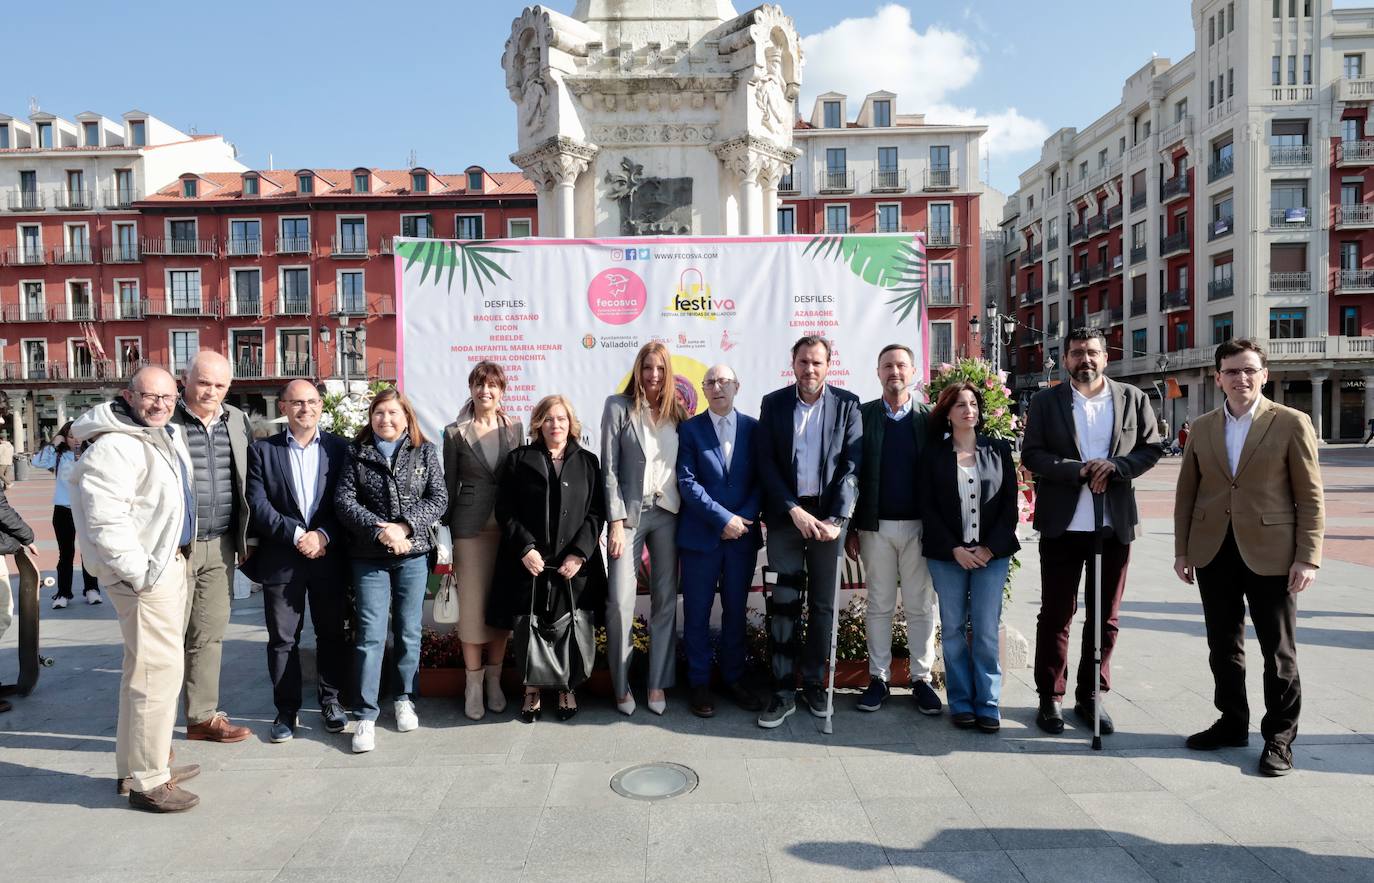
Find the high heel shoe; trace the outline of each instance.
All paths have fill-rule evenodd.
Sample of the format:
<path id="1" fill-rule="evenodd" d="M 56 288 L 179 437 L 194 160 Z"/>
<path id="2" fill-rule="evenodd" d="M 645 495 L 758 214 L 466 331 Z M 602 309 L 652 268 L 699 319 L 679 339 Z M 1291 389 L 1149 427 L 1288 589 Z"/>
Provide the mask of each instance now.
<path id="1" fill-rule="evenodd" d="M 636 709 L 636 704 L 632 693 L 627 693 L 625 699 L 616 701 L 616 708 L 624 715 L 629 716 L 633 714 Z"/>
<path id="2" fill-rule="evenodd" d="M 541 719 L 542 714 L 542 710 L 540 702 L 540 695 L 537 693 L 527 693 L 520 714 L 520 719 L 526 723 L 533 723 Z"/>
<path id="3" fill-rule="evenodd" d="M 566 722 L 572 719 L 577 713 L 579 709 L 575 704 L 570 705 L 566 704 L 569 701 L 575 701 L 575 695 L 570 691 L 560 691 L 559 698 L 559 705 L 556 714 L 559 721 Z"/>
<path id="4" fill-rule="evenodd" d="M 464 714 L 470 719 L 475 721 L 483 718 L 485 709 L 483 697 L 483 668 L 476 669 L 466 669 L 466 676 L 464 692 Z"/>
<path id="5" fill-rule="evenodd" d="M 485 666 L 485 688 L 487 708 L 494 713 L 500 713 L 505 710 L 507 703 L 501 684 L 502 663 L 497 663 Z"/>
<path id="6" fill-rule="evenodd" d="M 662 717 L 666 710 L 666 697 L 657 699 L 651 697 L 647 699 L 647 706 L 651 712 Z"/>

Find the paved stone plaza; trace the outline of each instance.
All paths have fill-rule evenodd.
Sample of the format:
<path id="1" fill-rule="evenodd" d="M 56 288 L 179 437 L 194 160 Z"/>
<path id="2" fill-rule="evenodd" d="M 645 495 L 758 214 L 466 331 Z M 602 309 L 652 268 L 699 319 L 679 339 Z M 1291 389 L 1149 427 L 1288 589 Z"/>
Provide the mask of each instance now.
<path id="1" fill-rule="evenodd" d="M 662 719 L 642 709 L 630 720 L 590 699 L 574 723 L 522 725 L 513 713 L 470 723 L 452 700 L 420 700 L 421 730 L 402 736 L 384 714 L 375 753 L 353 756 L 346 736 L 329 736 L 309 711 L 294 742 L 276 746 L 265 741 L 272 712 L 260 596 L 237 602 L 226 644 L 222 707 L 258 734 L 236 746 L 175 741 L 178 760 L 200 762 L 205 771 L 187 787 L 202 796 L 201 807 L 178 817 L 133 812 L 113 791 L 113 748 L 120 649 L 112 605 L 44 612 L 44 651 L 57 658 L 33 694 L 0 718 L 0 879 L 9 880 L 586 880 L 722 880 L 1197 881 L 1374 880 L 1374 495 L 1374 448 L 1328 447 L 1322 453 L 1327 495 L 1328 554 L 1317 585 L 1301 599 L 1299 642 L 1305 702 L 1293 776 L 1270 780 L 1255 774 L 1260 745 L 1208 755 L 1185 751 L 1181 737 L 1214 720 L 1199 602 L 1172 574 L 1171 493 L 1178 460 L 1166 460 L 1140 484 L 1147 536 L 1135 546 L 1110 706 L 1119 730 L 1097 754 L 1072 718 L 1062 738 L 1036 731 L 1030 669 L 1006 672 L 1001 736 L 955 731 L 946 718 L 922 718 L 900 695 L 879 714 L 859 714 L 845 695 L 830 738 L 802 713 L 770 732 L 730 706 L 709 722 L 692 717 L 679 693 Z M 689 795 L 651 805 L 618 797 L 607 786 L 614 771 L 652 759 L 674 760 L 698 771 L 701 785 Z M 15 485 L 10 496 L 38 531 L 46 569 L 53 566 L 48 481 Z M 1035 546 L 1028 543 L 1008 622 L 1032 635 L 1039 591 Z M 16 634 L 0 640 L 0 681 L 14 681 Z M 1258 669 L 1251 667 L 1251 707 L 1261 708 Z"/>

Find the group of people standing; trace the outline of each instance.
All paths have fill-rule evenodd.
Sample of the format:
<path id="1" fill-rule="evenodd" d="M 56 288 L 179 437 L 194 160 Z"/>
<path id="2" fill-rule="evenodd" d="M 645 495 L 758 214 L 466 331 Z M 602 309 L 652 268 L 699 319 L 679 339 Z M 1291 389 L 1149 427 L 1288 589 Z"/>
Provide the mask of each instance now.
<path id="1" fill-rule="evenodd" d="M 875 713 L 891 695 L 893 622 L 899 593 L 906 616 L 913 702 L 920 713 L 939 715 L 945 705 L 931 683 L 937 624 L 943 632 L 946 701 L 955 727 L 1000 729 L 999 620 L 1011 558 L 1017 552 L 1018 484 L 1012 445 L 983 431 L 987 410 L 980 385 L 952 382 L 930 407 L 913 397 L 917 368 L 911 348 L 894 343 L 877 354 L 881 397 L 867 403 L 826 382 L 831 344 L 808 335 L 791 347 L 794 383 L 763 396 L 757 420 L 734 407 L 741 382 L 728 365 L 712 365 L 701 382 L 707 410 L 689 417 L 676 392 L 672 356 L 661 342 L 641 347 L 625 388 L 604 403 L 598 455 L 582 446 L 582 422 L 565 396 L 544 396 L 524 427 L 503 409 L 506 375 L 497 363 L 479 362 L 468 376 L 469 398 L 437 445 L 426 437 L 406 396 L 390 388 L 372 398 L 364 428 L 350 441 L 319 428 L 323 400 L 311 382 L 293 380 L 278 398 L 287 428 L 253 443 L 245 414 L 224 401 L 232 379 L 226 359 L 205 351 L 187 369 L 183 393 L 167 371 L 143 368 L 118 400 L 91 409 L 62 434 L 87 445 L 66 475 L 70 516 L 85 570 L 115 605 L 125 645 L 116 748 L 117 785 L 135 807 L 162 812 L 190 809 L 199 799 L 180 787 L 199 767 L 173 764 L 171 740 L 183 685 L 188 738 L 232 742 L 251 735 L 217 707 L 220 657 L 236 566 L 263 585 L 268 667 L 277 714 L 267 735 L 275 743 L 293 738 L 303 702 L 299 644 L 307 605 L 316 634 L 319 706 L 325 730 L 342 733 L 354 713 L 353 751 L 373 750 L 382 695 L 390 695 L 397 732 L 419 727 L 414 700 L 426 582 L 439 546 L 451 535 L 469 719 L 506 709 L 500 674 L 514 632 L 517 668 L 528 674 L 529 624 L 537 620 L 604 621 L 615 706 L 628 716 L 638 708 L 630 683 L 635 601 L 642 578 L 649 588 L 647 708 L 664 715 L 675 680 L 678 594 L 691 713 L 714 716 L 713 659 L 724 696 L 776 728 L 801 704 L 816 717 L 833 713 L 825 685 L 843 557 L 861 558 L 867 576 L 870 683 L 857 708 Z M 1262 399 L 1264 350 L 1241 340 L 1218 348 L 1218 378 L 1227 406 L 1197 420 L 1184 459 L 1176 515 L 1179 576 L 1201 584 L 1221 721 L 1188 743 L 1202 749 L 1242 743 L 1249 724 L 1244 688 L 1242 595 L 1249 599 L 1266 660 L 1265 772 L 1290 769 L 1298 706 L 1292 595 L 1309 585 L 1320 556 L 1321 494 L 1310 424 L 1300 414 Z M 1164 448 L 1149 402 L 1139 390 L 1106 378 L 1107 351 L 1100 331 L 1078 328 L 1067 341 L 1068 382 L 1036 394 L 1029 411 L 1021 458 L 1036 478 L 1042 597 L 1034 658 L 1040 728 L 1062 733 L 1069 636 L 1084 570 L 1088 570 L 1088 617 L 1102 620 L 1101 679 L 1097 681 L 1087 628 L 1075 686 L 1075 713 L 1114 730 L 1097 691 L 1107 692 L 1131 541 L 1141 534 L 1132 481 L 1153 466 Z M 594 660 L 588 644 L 573 639 L 555 679 L 527 677 L 519 717 L 540 720 L 547 688 L 557 692 L 556 718 L 570 720 Z M 760 548 L 765 545 L 770 689 L 760 697 L 745 684 L 745 614 Z M 1093 602 L 1091 558 L 1101 548 L 1101 610 Z M 708 628 L 717 595 L 721 606 L 718 644 Z M 1286 469 L 1290 482 L 1261 480 Z"/>

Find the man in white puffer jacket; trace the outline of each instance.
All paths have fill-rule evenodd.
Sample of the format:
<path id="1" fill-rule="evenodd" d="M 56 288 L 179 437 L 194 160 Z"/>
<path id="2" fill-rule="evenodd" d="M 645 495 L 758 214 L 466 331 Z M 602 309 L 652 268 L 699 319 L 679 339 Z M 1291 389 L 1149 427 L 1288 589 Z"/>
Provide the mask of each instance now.
<path id="1" fill-rule="evenodd" d="M 184 669 L 183 643 L 187 586 L 184 548 L 192 541 L 195 509 L 190 482 L 191 460 L 175 426 L 168 425 L 178 395 L 175 379 L 163 369 L 150 367 L 135 372 L 121 398 L 89 410 L 72 429 L 90 444 L 72 473 L 72 508 L 82 560 L 114 602 L 124 642 L 116 747 L 118 793 L 129 793 L 132 807 L 155 812 L 175 812 L 193 808 L 200 799 L 177 785 L 200 771 L 197 765 L 171 767 L 171 745 Z"/>

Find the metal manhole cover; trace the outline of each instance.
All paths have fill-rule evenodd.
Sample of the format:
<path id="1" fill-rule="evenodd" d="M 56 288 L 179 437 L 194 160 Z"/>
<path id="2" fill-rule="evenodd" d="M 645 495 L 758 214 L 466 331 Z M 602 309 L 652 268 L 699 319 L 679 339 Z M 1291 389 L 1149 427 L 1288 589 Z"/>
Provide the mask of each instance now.
<path id="1" fill-rule="evenodd" d="M 698 775 L 690 768 L 674 763 L 658 762 L 633 766 L 617 772 L 610 781 L 610 786 L 617 794 L 631 799 L 653 801 L 670 799 L 693 791 L 699 783 Z"/>

